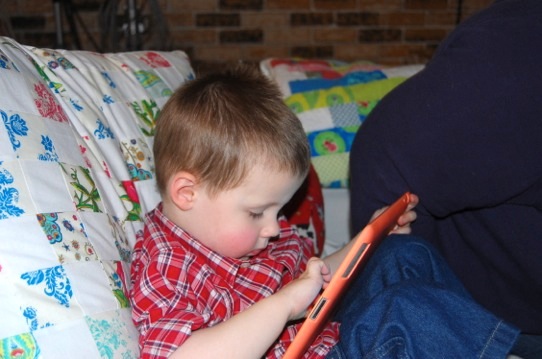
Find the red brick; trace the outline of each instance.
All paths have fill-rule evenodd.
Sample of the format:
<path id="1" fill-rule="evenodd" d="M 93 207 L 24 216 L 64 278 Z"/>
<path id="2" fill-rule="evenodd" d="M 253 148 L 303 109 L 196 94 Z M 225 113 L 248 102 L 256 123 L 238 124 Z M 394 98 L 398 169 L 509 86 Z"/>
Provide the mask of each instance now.
<path id="1" fill-rule="evenodd" d="M 410 49 L 410 56 L 413 57 L 411 63 L 425 63 L 431 59 L 435 52 L 438 47 L 438 44 L 427 44 L 423 47 L 417 48 L 415 47 Z"/>
<path id="2" fill-rule="evenodd" d="M 54 12 L 53 1 L 49 1 L 37 0 L 33 1 L 29 0 L 22 0 L 17 1 L 18 5 L 18 13 L 31 14 L 37 14 L 52 13 Z M 14 2 L 13 0 L 6 2 Z"/>
<path id="3" fill-rule="evenodd" d="M 2 1 L 1 6 L 2 4 L 2 11 L 4 15 L 15 15 L 19 13 L 19 9 L 18 2 L 16 1 Z"/>
<path id="4" fill-rule="evenodd" d="M 339 44 L 334 47 L 335 58 L 345 61 L 358 61 L 365 60 L 370 61 L 377 62 L 378 58 L 378 54 L 379 44 Z"/>
<path id="5" fill-rule="evenodd" d="M 291 15 L 290 22 L 291 26 L 313 26 L 317 25 L 320 26 L 325 25 L 329 25 L 333 23 L 333 13 L 293 13 Z"/>
<path id="6" fill-rule="evenodd" d="M 174 29 L 175 27 L 179 27 L 194 26 L 195 22 L 193 14 L 189 13 L 174 13 L 172 14 L 165 14 L 165 18 L 166 20 L 169 25 L 170 29 Z"/>
<path id="7" fill-rule="evenodd" d="M 43 29 L 45 28 L 46 20 L 45 16 L 14 16 L 10 18 L 11 25 L 14 31 L 23 30 L 30 30 Z"/>
<path id="8" fill-rule="evenodd" d="M 263 40 L 263 31 L 260 29 L 245 29 L 243 30 L 224 30 L 219 33 L 219 39 L 220 43 L 261 43 Z"/>
<path id="9" fill-rule="evenodd" d="M 394 43 L 392 44 L 388 43 L 383 45 L 379 47 L 379 57 L 392 58 L 392 57 L 401 58 L 408 57 L 411 53 L 411 52 L 414 47 L 422 46 L 424 45 L 416 45 L 401 43 Z"/>
<path id="10" fill-rule="evenodd" d="M 223 10 L 261 10 L 263 7 L 263 0 L 220 0 L 220 9 Z"/>
<path id="11" fill-rule="evenodd" d="M 336 10 L 340 10 L 355 9 L 356 7 L 356 0 L 314 0 L 314 7 L 317 9 Z"/>
<path id="12" fill-rule="evenodd" d="M 217 61 L 218 58 L 221 61 L 236 61 L 240 60 L 239 52 L 240 54 L 239 46 L 236 44 L 219 44 L 221 45 L 197 46 L 194 49 L 194 55 L 197 60 Z"/>
<path id="13" fill-rule="evenodd" d="M 371 11 L 383 13 L 387 12 L 396 11 L 400 11 L 404 9 L 403 4 L 403 0 L 364 0 L 360 2 L 360 10 L 365 11 Z"/>
<path id="14" fill-rule="evenodd" d="M 457 16 L 456 12 L 446 11 L 448 12 L 426 12 L 425 17 L 424 24 L 427 26 L 447 26 L 451 28 L 455 27 Z"/>
<path id="15" fill-rule="evenodd" d="M 379 23 L 380 14 L 371 12 L 342 12 L 337 14 L 337 25 L 342 26 L 371 26 L 378 25 Z"/>
<path id="16" fill-rule="evenodd" d="M 297 10 L 306 9 L 310 9 L 310 0 L 267 0 L 267 4 L 266 8 L 269 9 L 293 9 Z"/>
<path id="17" fill-rule="evenodd" d="M 316 43 L 342 43 L 355 42 L 357 37 L 357 30 L 348 28 L 329 28 L 327 29 L 314 29 L 314 39 Z"/>
<path id="18" fill-rule="evenodd" d="M 311 42 L 312 38 L 312 32 L 309 28 L 305 27 L 298 27 L 294 28 L 286 27 L 281 28 L 269 29 L 265 31 L 265 43 L 273 45 L 283 44 L 294 45 L 305 45 Z"/>
<path id="19" fill-rule="evenodd" d="M 200 27 L 225 27 L 240 26 L 240 15 L 236 13 L 230 14 L 207 13 L 205 14 L 196 14 L 196 25 Z"/>
<path id="20" fill-rule="evenodd" d="M 86 12 L 94 12 L 99 10 L 102 5 L 103 1 L 97 0 L 80 0 L 78 1 L 60 1 L 60 3 L 63 3 L 69 5 L 71 2 L 73 11 L 78 11 L 80 14 Z"/>
<path id="21" fill-rule="evenodd" d="M 448 7 L 448 0 L 405 0 L 405 8 L 408 9 L 420 9 L 425 10 L 432 9 L 430 10 L 447 9 Z M 454 2 L 454 7 L 455 5 L 455 0 Z"/>
<path id="22" fill-rule="evenodd" d="M 177 43 L 192 44 L 218 44 L 218 32 L 214 29 L 192 29 L 189 31 L 176 31 L 171 33 L 171 37 L 173 41 Z"/>
<path id="23" fill-rule="evenodd" d="M 447 31 L 442 29 L 427 29 L 407 29 L 405 32 L 405 41 L 416 42 L 440 42 L 447 35 Z"/>
<path id="24" fill-rule="evenodd" d="M 202 11 L 211 11 L 218 10 L 218 4 L 217 0 L 185 0 L 181 1 L 177 0 L 169 0 L 168 2 L 167 11 L 174 12 L 185 12 L 188 10 L 195 12 Z"/>
<path id="25" fill-rule="evenodd" d="M 273 57 L 288 57 L 289 53 L 289 48 L 286 46 L 252 45 L 246 47 L 243 52 L 243 58 L 246 60 L 253 60 L 260 61 L 266 58 Z"/>
<path id="26" fill-rule="evenodd" d="M 334 51 L 332 46 L 298 46 L 296 47 L 292 47 L 290 51 L 290 56 L 296 57 L 309 58 L 334 58 Z"/>
<path id="27" fill-rule="evenodd" d="M 425 14 L 421 12 L 414 13 L 392 13 L 385 15 L 386 21 L 382 20 L 381 25 L 385 24 L 391 27 L 404 26 L 420 26 L 424 24 L 425 18 Z"/>
<path id="28" fill-rule="evenodd" d="M 288 14 L 271 12 L 267 13 L 263 12 L 250 12 L 248 13 L 241 13 L 241 26 L 246 27 L 251 27 L 270 28 L 272 29 L 289 27 L 289 18 Z"/>
<path id="29" fill-rule="evenodd" d="M 388 29 L 377 29 L 359 30 L 359 42 L 364 43 L 371 42 L 375 43 L 378 42 L 400 41 L 402 37 L 402 31 L 399 29 Z"/>

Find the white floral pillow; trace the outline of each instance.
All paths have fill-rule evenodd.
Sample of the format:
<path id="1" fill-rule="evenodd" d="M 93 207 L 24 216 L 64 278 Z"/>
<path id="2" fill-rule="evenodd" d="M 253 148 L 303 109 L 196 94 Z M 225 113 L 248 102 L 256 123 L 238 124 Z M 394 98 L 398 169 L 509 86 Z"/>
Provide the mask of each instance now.
<path id="1" fill-rule="evenodd" d="M 136 232 L 142 229 L 142 215 L 159 201 L 154 186 L 154 171 L 151 153 L 154 119 L 174 88 L 194 75 L 183 52 L 147 52 L 105 55 L 85 52 L 57 51 L 24 47 L 10 39 L 0 37 L 0 85 L 3 93 L 0 99 L 0 268 L 0 358 L 138 358 L 137 333 L 131 321 L 128 293 L 130 255 Z"/>

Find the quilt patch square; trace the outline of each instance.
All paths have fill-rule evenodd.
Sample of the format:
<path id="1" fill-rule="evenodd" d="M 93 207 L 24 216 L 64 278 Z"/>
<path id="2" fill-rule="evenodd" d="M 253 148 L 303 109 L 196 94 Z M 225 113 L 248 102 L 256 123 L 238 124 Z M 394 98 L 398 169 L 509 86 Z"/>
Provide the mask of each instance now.
<path id="1" fill-rule="evenodd" d="M 24 216 L 16 218 L 12 218 L 0 221 L 0 249 L 2 261 L 2 272 L 8 271 L 17 275 L 21 273 L 58 265 L 58 259 L 46 236 L 35 216 Z M 24 227 L 24 231 L 20 230 Z"/>
<path id="2" fill-rule="evenodd" d="M 2 305 L 2 312 L 1 316 L 2 320 L 2 325 L 0 325 L 0 338 L 6 338 L 14 336 L 18 334 L 28 332 L 29 330 L 27 323 L 24 317 L 20 315 L 20 305 L 19 298 L 20 294 L 14 284 L 18 277 L 7 268 L 4 266 L 0 272 L 0 288 L 3 288 L 0 292 L 0 302 Z M 0 340 L 0 345 L 6 350 L 11 347 Z M 4 262 L 1 251 L 0 253 L 0 266 Z M 1 354 L 0 358 L 3 358 Z"/>
<path id="3" fill-rule="evenodd" d="M 21 358 L 36 359 L 40 357 L 40 349 L 38 345 L 34 336 L 30 333 L 23 333 L 8 337 L 0 340 L 0 358 Z"/>
<path id="4" fill-rule="evenodd" d="M 0 107 L 3 111 L 14 110 L 39 116 L 40 114 L 34 104 L 34 95 L 35 97 L 34 85 L 35 81 L 27 74 L 21 74 L 14 71 L 6 71 L 2 70 L 2 75 L 0 78 L 0 83 L 4 93 L 17 94 L 16 96 L 0 96 Z"/>
<path id="5" fill-rule="evenodd" d="M 54 144 L 55 151 L 59 162 L 69 163 L 82 166 L 85 163 L 83 159 L 80 151 L 75 151 L 73 150 L 79 147 L 77 142 L 76 135 L 73 131 L 71 125 L 48 120 L 44 120 L 45 125 L 50 138 Z"/>
<path id="6" fill-rule="evenodd" d="M 103 312 L 98 314 L 87 316 L 86 320 L 99 351 L 101 357 L 110 358 L 134 359 L 138 358 L 137 335 L 129 318 L 126 314 L 128 310 L 116 310 L 108 312 Z"/>
<path id="7" fill-rule="evenodd" d="M 20 275 L 19 280 L 16 284 L 20 293 L 20 315 L 26 319 L 29 329 L 33 331 L 57 325 L 58 323 L 67 322 L 83 316 L 80 304 L 74 298 L 74 293 L 71 280 L 64 266 L 58 265 L 53 267 L 43 268 L 23 273 Z"/>
<path id="8" fill-rule="evenodd" d="M 65 176 L 64 177 L 62 166 L 56 162 L 45 162 L 37 160 L 30 161 L 21 161 L 21 165 L 31 198 L 36 208 L 36 213 L 63 212 L 75 211 L 75 206 Z"/>
<path id="9" fill-rule="evenodd" d="M 89 359 L 105 358 L 101 357 L 96 344 L 84 317 L 82 317 L 71 321 L 60 323 L 54 326 L 35 331 L 33 334 L 40 350 L 41 358 L 66 358 Z"/>
<path id="10" fill-rule="evenodd" d="M 330 107 L 330 111 L 335 127 L 339 127 L 358 126 L 361 124 L 360 118 L 358 112 L 358 106 L 354 103 L 349 103 Z"/>
<path id="11" fill-rule="evenodd" d="M 348 166 L 349 156 L 347 152 L 332 154 L 324 156 L 312 157 L 312 163 L 319 175 L 322 186 L 332 188 L 348 187 Z"/>
<path id="12" fill-rule="evenodd" d="M 36 210 L 28 190 L 24 175 L 19 162 L 17 161 L 0 161 L 0 220 L 20 216 L 24 214 L 35 214 Z"/>
<path id="13" fill-rule="evenodd" d="M 134 74 L 136 78 L 141 85 L 149 95 L 150 97 L 154 98 L 167 97 L 172 96 L 173 92 L 156 73 L 152 70 L 145 70 L 141 69 L 139 70 L 135 70 Z"/>
<path id="14" fill-rule="evenodd" d="M 111 289 L 114 295 L 118 302 L 120 308 L 126 308 L 130 307 L 129 296 L 128 284 L 129 280 L 129 266 L 124 264 L 124 262 L 120 261 L 102 261 L 103 268 L 108 278 Z"/>
<path id="15" fill-rule="evenodd" d="M 82 212 L 81 215 L 85 228 L 89 240 L 92 244 L 101 260 L 119 260 L 124 259 L 129 261 L 131 251 L 130 251 L 127 240 L 121 234 L 122 231 L 117 226 L 113 219 L 109 215 L 102 213 Z"/>
<path id="16" fill-rule="evenodd" d="M 16 154 L 12 147 L 8 132 L 2 128 L 2 126 L 0 123 L 0 161 L 7 161 L 16 159 Z"/>
<path id="17" fill-rule="evenodd" d="M 50 243 L 57 255 L 60 263 L 65 263 L 75 261 L 97 261 L 98 257 L 93 246 L 89 241 L 86 233 L 84 224 L 81 220 L 79 212 L 71 212 L 57 213 L 53 212 L 51 213 L 43 213 L 37 214 L 37 219 Z"/>
<path id="18" fill-rule="evenodd" d="M 306 133 L 328 129 L 334 127 L 331 113 L 329 108 L 319 108 L 299 113 L 297 115 Z"/>
<path id="19" fill-rule="evenodd" d="M 158 105 L 154 99 L 147 99 L 141 99 L 130 102 L 129 105 L 132 109 L 135 114 L 138 121 L 138 126 L 144 136 L 149 137 L 153 137 L 155 133 L 156 120 L 160 112 Z"/>
<path id="20" fill-rule="evenodd" d="M 110 286 L 109 281 L 102 265 L 99 261 L 92 261 L 90 262 L 71 262 L 64 265 L 66 272 L 70 279 L 70 283 L 73 293 L 75 299 L 86 315 L 114 309 L 120 307 Z"/>
<path id="21" fill-rule="evenodd" d="M 89 169 L 85 167 L 72 165 L 64 163 L 61 164 L 64 177 L 76 208 L 81 211 L 104 212 L 103 204 L 100 193 Z"/>
<path id="22" fill-rule="evenodd" d="M 154 175 L 154 163 L 151 150 L 145 141 L 141 139 L 131 139 L 129 140 L 121 141 L 121 148 L 131 179 L 135 181 L 151 179 Z"/>
<path id="23" fill-rule="evenodd" d="M 46 126 L 47 122 L 54 122 L 54 121 L 27 113 L 5 113 L 0 113 L 4 120 L 4 124 L 8 133 L 13 150 L 16 154 L 17 158 L 24 159 L 36 159 L 42 161 L 58 162 L 59 158 L 57 148 L 61 141 L 57 141 L 57 137 L 53 136 L 52 131 L 56 129 Z M 8 118 L 7 123 L 5 122 L 6 117 Z M 63 123 L 64 127 L 69 126 Z"/>
<path id="24" fill-rule="evenodd" d="M 141 181 L 135 181 L 134 184 L 138 194 L 140 200 L 141 208 L 142 213 L 146 213 L 154 208 L 159 203 L 161 199 L 159 191 L 157 189 L 156 182 L 153 178 L 149 180 Z"/>

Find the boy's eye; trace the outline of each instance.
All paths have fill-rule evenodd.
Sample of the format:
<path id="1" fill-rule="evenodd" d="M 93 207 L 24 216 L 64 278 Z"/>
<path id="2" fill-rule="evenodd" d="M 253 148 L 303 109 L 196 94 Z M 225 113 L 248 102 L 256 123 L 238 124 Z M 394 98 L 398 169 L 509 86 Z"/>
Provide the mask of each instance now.
<path id="1" fill-rule="evenodd" d="M 263 215 L 263 213 L 261 213 L 249 212 L 250 217 L 254 219 L 258 219 L 262 217 Z"/>

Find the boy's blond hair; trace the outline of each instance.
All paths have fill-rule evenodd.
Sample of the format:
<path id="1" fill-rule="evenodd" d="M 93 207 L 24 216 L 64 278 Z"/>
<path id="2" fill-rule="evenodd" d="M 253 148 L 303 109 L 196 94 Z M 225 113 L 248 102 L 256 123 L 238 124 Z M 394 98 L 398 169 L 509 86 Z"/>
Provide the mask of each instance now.
<path id="1" fill-rule="evenodd" d="M 232 189 L 240 185 L 250 169 L 257 163 L 278 171 L 285 171 L 297 176 L 306 176 L 310 165 L 310 154 L 307 139 L 299 120 L 283 102 L 278 87 L 256 69 L 245 65 L 239 65 L 218 73 L 209 74 L 184 84 L 173 94 L 164 107 L 157 120 L 154 149 L 157 183 L 163 197 L 166 193 L 167 182 L 178 171 L 186 171 L 196 175 L 213 195 L 222 190 Z"/>

